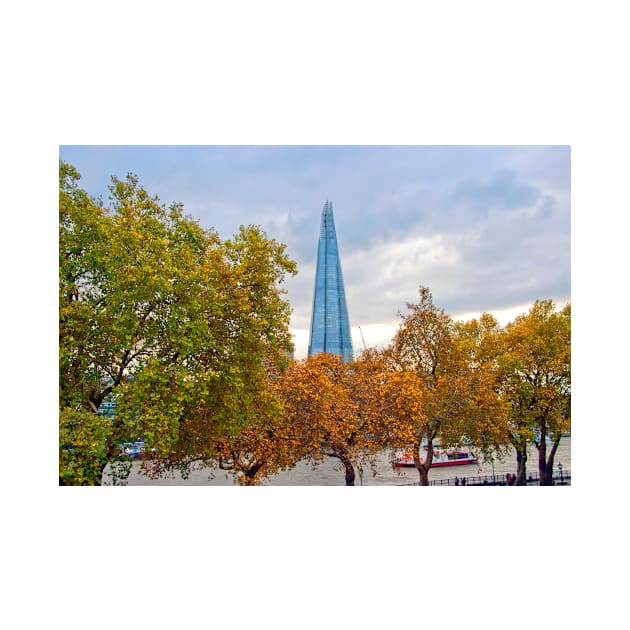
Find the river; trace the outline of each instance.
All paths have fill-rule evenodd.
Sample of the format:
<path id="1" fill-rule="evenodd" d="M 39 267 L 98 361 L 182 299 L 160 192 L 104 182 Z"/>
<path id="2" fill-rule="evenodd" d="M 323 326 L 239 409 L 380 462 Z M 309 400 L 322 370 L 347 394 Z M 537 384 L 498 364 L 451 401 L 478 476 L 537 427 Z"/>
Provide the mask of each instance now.
<path id="1" fill-rule="evenodd" d="M 339 461 L 328 458 L 314 468 L 306 462 L 299 462 L 295 467 L 264 480 L 263 485 L 270 486 L 345 486 L 344 474 Z M 179 473 L 171 473 L 154 480 L 142 474 L 140 462 L 134 462 L 126 485 L 133 486 L 230 486 L 235 484 L 234 477 L 225 471 L 214 468 L 206 468 L 191 472 L 187 479 L 183 479 Z M 429 473 L 429 481 L 445 479 L 490 475 L 503 476 L 516 472 L 516 463 L 515 454 L 511 453 L 501 461 L 446 467 L 432 468 Z M 415 468 L 393 468 L 385 453 L 377 459 L 376 474 L 368 467 L 361 476 L 357 470 L 355 485 L 383 486 L 406 485 L 418 482 L 418 474 Z M 554 472 L 558 472 L 558 464 L 562 465 L 564 471 L 569 471 L 571 467 L 571 437 L 565 437 L 561 440 L 554 462 Z M 528 452 L 527 473 L 535 475 L 538 471 L 538 458 L 536 449 L 532 446 Z M 107 470 L 104 481 L 107 485 Z"/>

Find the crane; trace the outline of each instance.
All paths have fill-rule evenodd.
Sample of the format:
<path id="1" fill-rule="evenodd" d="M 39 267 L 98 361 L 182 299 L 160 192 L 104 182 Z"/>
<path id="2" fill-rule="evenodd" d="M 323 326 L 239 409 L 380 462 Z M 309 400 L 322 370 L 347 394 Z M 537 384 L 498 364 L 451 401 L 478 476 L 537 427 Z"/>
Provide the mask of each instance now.
<path id="1" fill-rule="evenodd" d="M 363 344 L 364 350 L 367 350 L 367 348 L 363 334 L 362 330 L 360 326 L 358 326 L 359 332 L 360 330 L 361 337 Z"/>

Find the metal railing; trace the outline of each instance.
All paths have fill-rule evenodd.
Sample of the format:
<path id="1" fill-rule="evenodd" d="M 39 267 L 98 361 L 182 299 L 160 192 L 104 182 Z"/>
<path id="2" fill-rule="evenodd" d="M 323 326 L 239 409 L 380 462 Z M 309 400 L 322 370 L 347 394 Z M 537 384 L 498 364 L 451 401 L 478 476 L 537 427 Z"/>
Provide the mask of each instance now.
<path id="1" fill-rule="evenodd" d="M 433 480 L 429 481 L 429 485 L 434 486 L 463 486 L 514 485 L 508 482 L 507 474 L 496 474 L 494 475 L 472 476 L 467 476 Z M 571 469 L 563 469 L 562 472 L 555 473 L 552 478 L 554 485 L 571 485 Z M 527 475 L 526 485 L 540 485 L 540 480 L 538 473 Z M 420 485 L 417 481 L 416 483 L 406 484 L 404 485 Z"/>

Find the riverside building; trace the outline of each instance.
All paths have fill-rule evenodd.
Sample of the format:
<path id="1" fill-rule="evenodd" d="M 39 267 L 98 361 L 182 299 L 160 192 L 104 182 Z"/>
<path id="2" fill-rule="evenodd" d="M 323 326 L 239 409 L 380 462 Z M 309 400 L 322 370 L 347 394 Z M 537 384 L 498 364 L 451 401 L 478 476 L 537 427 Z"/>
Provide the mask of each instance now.
<path id="1" fill-rule="evenodd" d="M 323 207 L 317 257 L 313 305 L 308 352 L 309 356 L 324 352 L 340 355 L 346 363 L 353 359 L 353 352 L 343 279 L 334 222 L 332 202 L 326 201 Z"/>

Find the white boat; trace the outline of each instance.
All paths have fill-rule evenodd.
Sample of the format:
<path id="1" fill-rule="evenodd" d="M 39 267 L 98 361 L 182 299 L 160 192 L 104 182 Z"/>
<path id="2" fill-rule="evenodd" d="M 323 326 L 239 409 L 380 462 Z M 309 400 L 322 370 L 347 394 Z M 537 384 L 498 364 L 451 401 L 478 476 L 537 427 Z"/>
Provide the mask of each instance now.
<path id="1" fill-rule="evenodd" d="M 434 446 L 433 457 L 431 467 L 435 467 L 461 465 L 473 464 L 477 463 L 477 459 L 470 451 L 467 447 L 455 447 L 443 449 L 438 446 Z M 397 454 L 393 462 L 396 467 L 411 467 L 415 466 L 413 453 L 408 451 L 404 451 Z M 421 462 L 426 458 L 427 447 L 423 446 L 421 452 Z"/>

